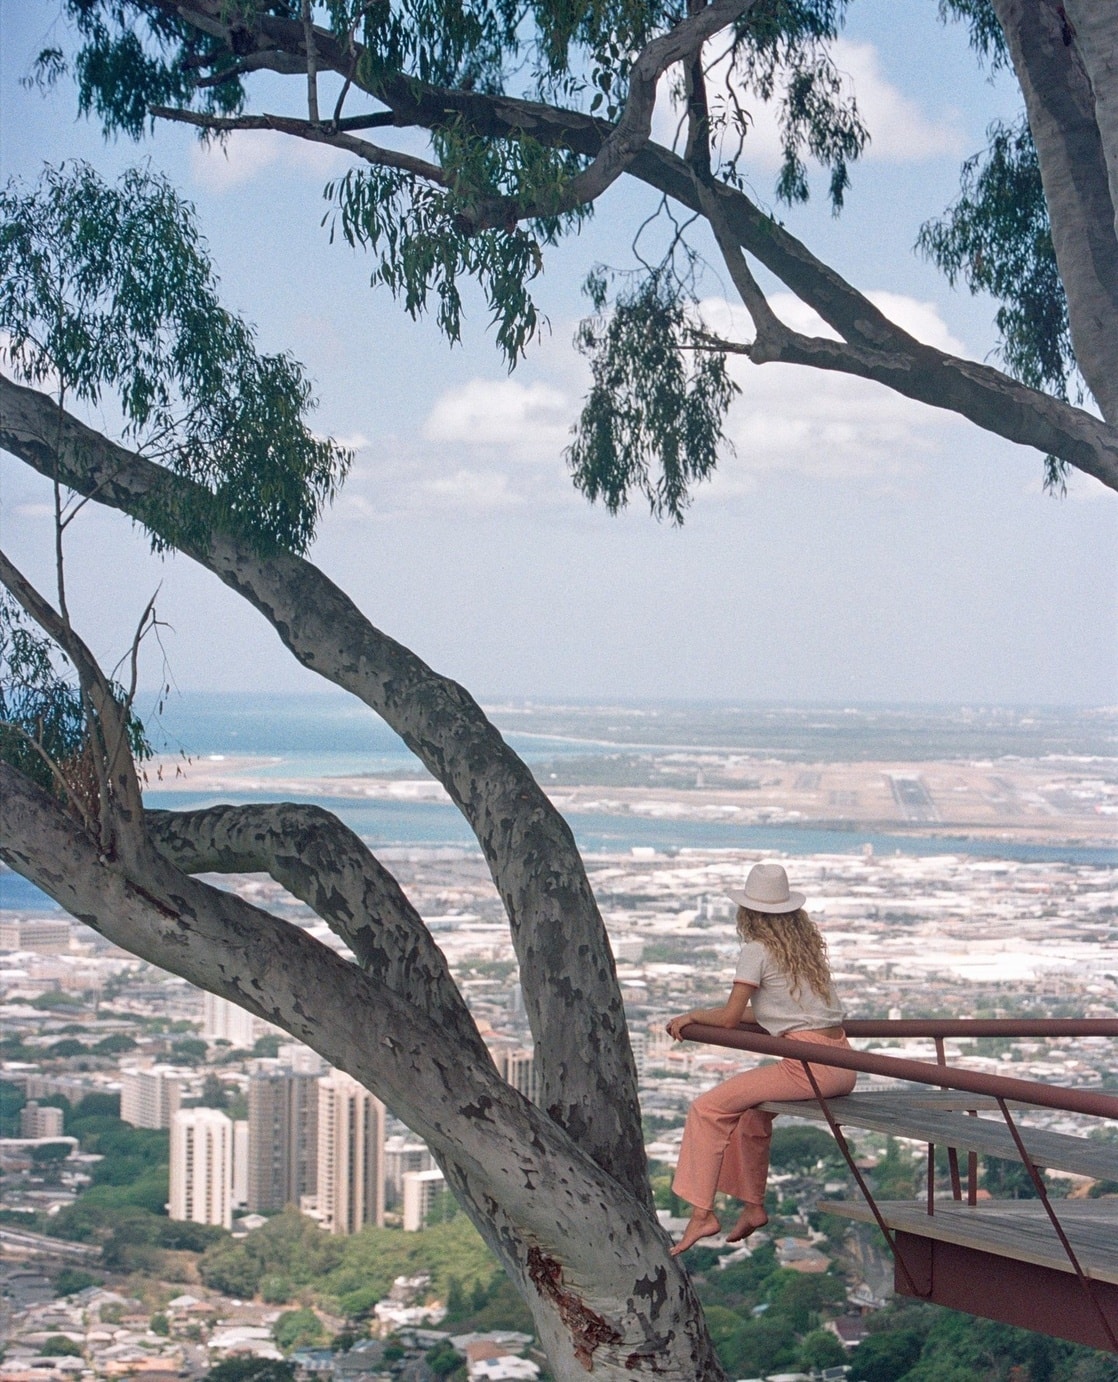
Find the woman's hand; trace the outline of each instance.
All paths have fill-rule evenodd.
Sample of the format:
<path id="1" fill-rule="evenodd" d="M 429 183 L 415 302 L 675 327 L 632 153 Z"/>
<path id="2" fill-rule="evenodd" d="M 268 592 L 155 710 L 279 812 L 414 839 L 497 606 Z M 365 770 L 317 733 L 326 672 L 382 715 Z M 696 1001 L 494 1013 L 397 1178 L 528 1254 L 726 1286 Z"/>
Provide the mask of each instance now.
<path id="1" fill-rule="evenodd" d="M 666 1029 L 668 1033 L 674 1040 L 678 1041 L 682 1040 L 681 1032 L 683 1028 L 692 1023 L 695 1020 L 692 1012 L 672 1018 L 666 1025 Z"/>

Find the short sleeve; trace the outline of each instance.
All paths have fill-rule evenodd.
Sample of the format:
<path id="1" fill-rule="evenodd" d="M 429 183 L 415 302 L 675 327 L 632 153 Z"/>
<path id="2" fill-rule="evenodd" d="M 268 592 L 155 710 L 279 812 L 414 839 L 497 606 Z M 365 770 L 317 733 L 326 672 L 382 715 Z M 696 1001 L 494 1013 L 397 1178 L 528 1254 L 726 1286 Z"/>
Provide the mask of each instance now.
<path id="1" fill-rule="evenodd" d="M 765 952 L 763 945 L 755 941 L 742 944 L 733 981 L 745 983 L 758 987 L 761 983 Z"/>

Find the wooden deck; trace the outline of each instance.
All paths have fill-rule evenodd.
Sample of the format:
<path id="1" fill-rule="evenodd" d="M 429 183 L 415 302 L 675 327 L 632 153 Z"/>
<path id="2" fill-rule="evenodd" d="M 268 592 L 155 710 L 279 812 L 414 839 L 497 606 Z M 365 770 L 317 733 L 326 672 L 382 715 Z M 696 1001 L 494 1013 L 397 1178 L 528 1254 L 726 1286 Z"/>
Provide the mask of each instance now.
<path id="1" fill-rule="evenodd" d="M 1075 1273 L 1056 1235 L 1042 1204 L 1037 1200 L 986 1200 L 973 1207 L 949 1199 L 936 1202 L 934 1215 L 929 1216 L 922 1201 L 877 1201 L 877 1206 L 888 1228 L 1071 1274 Z M 1058 1200 L 1052 1204 L 1086 1276 L 1092 1279 L 1118 1285 L 1118 1197 L 1092 1200 Z M 876 1223 L 868 1204 L 860 1200 L 822 1201 L 817 1206 L 821 1211 L 861 1222 Z"/>
<path id="2" fill-rule="evenodd" d="M 1010 1131 L 997 1111 L 996 1101 L 971 1094 L 931 1089 L 919 1092 L 858 1093 L 828 1101 L 833 1118 L 842 1127 L 860 1127 L 893 1136 L 1019 1161 L 1020 1155 Z M 1118 1181 L 1118 1142 L 1099 1141 L 1023 1126 L 1018 1121 L 1018 1128 L 1033 1164 L 1098 1179 Z M 815 1100 L 768 1102 L 760 1107 L 770 1112 L 825 1122 L 825 1116 Z M 966 1110 L 977 1109 L 981 1116 L 971 1117 Z M 980 1113 L 994 1109 L 995 1115 L 983 1117 Z"/>

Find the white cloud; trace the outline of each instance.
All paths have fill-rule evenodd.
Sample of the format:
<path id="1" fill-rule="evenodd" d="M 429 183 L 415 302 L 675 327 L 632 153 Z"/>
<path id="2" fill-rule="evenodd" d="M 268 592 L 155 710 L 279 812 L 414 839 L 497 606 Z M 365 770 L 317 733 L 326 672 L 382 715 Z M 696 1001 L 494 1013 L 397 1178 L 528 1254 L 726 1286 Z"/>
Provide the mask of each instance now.
<path id="1" fill-rule="evenodd" d="M 426 480 L 417 487 L 417 498 L 429 501 L 436 505 L 474 514 L 517 507 L 525 501 L 513 491 L 507 474 L 496 471 L 479 471 L 462 468 L 452 474 Z"/>
<path id="2" fill-rule="evenodd" d="M 830 47 L 831 56 L 844 79 L 848 94 L 852 91 L 871 138 L 862 158 L 894 163 L 911 163 L 962 152 L 964 142 L 961 115 L 954 107 L 932 115 L 893 84 L 883 72 L 875 45 L 839 38 Z M 739 98 L 749 120 L 744 149 L 745 166 L 773 173 L 780 167 L 783 155 L 778 120 L 779 99 L 765 103 L 751 94 L 739 91 Z M 669 95 L 667 81 L 662 84 L 653 123 L 653 139 L 670 146 L 679 134 L 681 110 Z M 724 66 L 712 73 L 710 84 L 712 101 L 724 85 Z M 726 139 L 736 141 L 736 133 L 727 133 Z"/>
<path id="3" fill-rule="evenodd" d="M 945 155 L 957 155 L 963 151 L 963 133 L 961 117 L 958 109 L 948 108 L 934 118 L 926 114 L 915 101 L 903 94 L 883 73 L 875 46 L 868 43 L 856 43 L 840 38 L 832 46 L 832 55 L 839 70 L 850 79 L 863 119 L 871 134 L 871 142 L 864 157 L 899 163 L 919 162 Z"/>
<path id="4" fill-rule="evenodd" d="M 222 195 L 255 180 L 271 168 L 320 181 L 340 171 L 351 161 L 346 154 L 329 146 L 316 144 L 270 130 L 244 130 L 232 132 L 226 139 L 195 143 L 191 148 L 190 157 L 191 175 L 203 190 L 215 195 Z"/>
<path id="5" fill-rule="evenodd" d="M 347 450 L 358 453 L 365 449 L 369 444 L 369 439 L 363 432 L 355 432 L 350 434 L 338 434 L 331 439 L 338 445 Z"/>
<path id="6" fill-rule="evenodd" d="M 472 447 L 496 447 L 521 460 L 553 459 L 568 441 L 574 403 L 565 393 L 539 380 L 526 385 L 516 380 L 493 380 L 477 378 L 445 393 L 435 403 L 423 425 L 422 436 L 429 441 Z"/>
<path id="7" fill-rule="evenodd" d="M 942 446 L 944 430 L 958 425 L 955 416 L 925 407 L 882 386 L 848 376 L 791 365 L 768 364 L 754 367 L 745 357 L 730 357 L 730 371 L 742 390 L 728 417 L 727 434 L 738 454 L 724 456 L 708 493 L 713 501 L 753 490 L 767 472 L 790 471 L 825 479 L 871 478 L 891 488 L 920 469 L 921 459 Z M 952 337 L 934 305 L 893 293 L 875 292 L 866 294 L 887 316 L 922 341 L 953 353 L 963 353 L 963 345 Z M 752 333 L 743 308 L 711 298 L 700 305 L 704 320 L 716 333 L 747 340 Z M 770 298 L 772 307 L 789 326 L 804 333 L 832 337 L 836 334 L 794 296 L 782 293 Z"/>
<path id="8" fill-rule="evenodd" d="M 265 169 L 276 163 L 281 154 L 284 136 L 268 131 L 240 131 L 220 140 L 199 141 L 190 147 L 190 164 L 192 177 L 205 191 L 220 195 L 253 180 Z"/>

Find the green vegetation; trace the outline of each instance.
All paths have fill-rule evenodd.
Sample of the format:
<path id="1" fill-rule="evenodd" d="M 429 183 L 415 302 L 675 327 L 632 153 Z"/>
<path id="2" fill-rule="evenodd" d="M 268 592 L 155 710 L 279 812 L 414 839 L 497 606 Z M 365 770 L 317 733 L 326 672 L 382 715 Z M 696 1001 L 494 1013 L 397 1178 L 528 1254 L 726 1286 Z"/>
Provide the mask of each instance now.
<path id="1" fill-rule="evenodd" d="M 1023 1382 L 1118 1382 L 1118 1358 L 1038 1334 L 913 1301 L 898 1301 L 869 1322 L 870 1333 L 852 1355 L 849 1382 L 1004 1382 L 1011 1378 Z"/>
<path id="2" fill-rule="evenodd" d="M 63 1267 L 54 1279 L 55 1291 L 61 1296 L 73 1295 L 90 1287 L 100 1285 L 102 1278 L 80 1268 Z"/>
<path id="3" fill-rule="evenodd" d="M 769 1162 L 773 1168 L 780 1171 L 813 1171 L 821 1164 L 825 1168 L 845 1166 L 844 1159 L 833 1137 L 822 1129 L 806 1125 L 778 1126 L 774 1128 Z"/>
<path id="4" fill-rule="evenodd" d="M 273 1337 L 277 1345 L 286 1355 L 298 1348 L 312 1346 L 325 1341 L 326 1331 L 320 1319 L 312 1309 L 306 1307 L 282 1313 L 273 1325 Z"/>
<path id="5" fill-rule="evenodd" d="M 184 1037 L 173 1043 L 170 1052 L 170 1058 L 174 1064 L 186 1064 L 195 1065 L 203 1063 L 206 1059 L 208 1049 L 206 1041 L 196 1037 Z"/>
<path id="6" fill-rule="evenodd" d="M 77 1342 L 63 1335 L 53 1335 L 48 1337 L 40 1347 L 40 1355 L 48 1357 L 62 1357 L 69 1356 L 82 1357 L 82 1348 Z"/>
<path id="7" fill-rule="evenodd" d="M 258 1358 L 248 1355 L 236 1355 L 216 1365 L 205 1376 L 205 1382 L 295 1382 L 295 1367 L 291 1362 Z"/>

